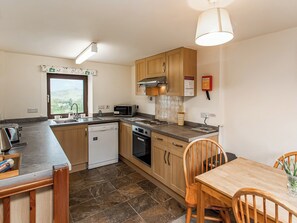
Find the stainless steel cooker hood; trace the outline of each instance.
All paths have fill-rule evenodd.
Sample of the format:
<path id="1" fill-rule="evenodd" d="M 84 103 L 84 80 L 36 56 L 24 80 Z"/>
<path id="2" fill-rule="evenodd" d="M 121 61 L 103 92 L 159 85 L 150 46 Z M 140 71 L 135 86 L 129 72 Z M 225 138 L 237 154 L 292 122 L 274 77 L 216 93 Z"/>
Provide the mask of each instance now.
<path id="1" fill-rule="evenodd" d="M 165 75 L 160 77 L 146 78 L 142 80 L 137 83 L 139 85 L 143 85 L 147 87 L 159 87 L 157 86 L 167 84 Z"/>

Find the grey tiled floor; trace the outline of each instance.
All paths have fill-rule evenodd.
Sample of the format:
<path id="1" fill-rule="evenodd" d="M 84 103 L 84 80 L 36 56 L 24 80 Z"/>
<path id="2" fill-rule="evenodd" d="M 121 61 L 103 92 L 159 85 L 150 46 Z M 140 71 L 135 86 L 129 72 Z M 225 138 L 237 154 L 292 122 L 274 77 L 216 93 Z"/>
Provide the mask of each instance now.
<path id="1" fill-rule="evenodd" d="M 82 171 L 76 173 L 70 174 L 70 223 L 118 223 L 122 222 L 126 223 L 130 222 L 138 223 L 142 222 L 152 223 L 159 222 L 157 223 L 170 222 L 179 218 L 185 214 L 185 208 L 173 198 L 166 193 L 161 189 L 146 179 L 122 162 L 106 166 L 95 169 Z"/>

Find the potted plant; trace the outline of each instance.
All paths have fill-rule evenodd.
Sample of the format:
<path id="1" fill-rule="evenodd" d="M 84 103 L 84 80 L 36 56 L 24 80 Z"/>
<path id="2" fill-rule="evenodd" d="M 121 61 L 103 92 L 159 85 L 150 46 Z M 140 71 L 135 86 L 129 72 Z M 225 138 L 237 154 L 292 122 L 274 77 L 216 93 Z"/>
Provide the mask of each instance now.
<path id="1" fill-rule="evenodd" d="M 289 192 L 292 196 L 297 197 L 297 164 L 295 160 L 293 159 L 292 158 L 291 162 L 286 161 L 285 157 L 284 156 L 282 160 L 277 160 L 279 164 L 283 167 L 284 171 L 286 172 L 288 181 L 287 186 Z"/>

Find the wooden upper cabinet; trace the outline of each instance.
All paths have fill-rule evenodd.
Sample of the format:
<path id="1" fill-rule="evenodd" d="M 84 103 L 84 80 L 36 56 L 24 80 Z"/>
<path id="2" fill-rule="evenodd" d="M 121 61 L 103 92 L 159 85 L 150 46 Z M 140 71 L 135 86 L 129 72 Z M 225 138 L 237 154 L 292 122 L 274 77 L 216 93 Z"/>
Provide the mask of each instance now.
<path id="1" fill-rule="evenodd" d="M 162 53 L 160 54 L 146 58 L 146 78 L 155 77 L 165 76 L 166 74 L 166 54 L 164 53 Z"/>
<path id="2" fill-rule="evenodd" d="M 194 96 L 196 96 L 197 92 L 197 51 L 192 49 L 184 48 L 179 48 L 174 50 L 166 52 L 166 74 L 168 86 L 167 87 L 167 95 L 172 96 L 185 96 L 185 89 L 184 87 L 185 79 L 194 79 Z"/>
<path id="3" fill-rule="evenodd" d="M 140 59 L 142 60 L 137 60 L 135 63 L 135 81 L 136 87 L 135 94 L 138 95 L 145 95 L 145 87 L 143 86 L 139 86 L 137 83 L 143 79 L 146 78 L 146 59 Z"/>

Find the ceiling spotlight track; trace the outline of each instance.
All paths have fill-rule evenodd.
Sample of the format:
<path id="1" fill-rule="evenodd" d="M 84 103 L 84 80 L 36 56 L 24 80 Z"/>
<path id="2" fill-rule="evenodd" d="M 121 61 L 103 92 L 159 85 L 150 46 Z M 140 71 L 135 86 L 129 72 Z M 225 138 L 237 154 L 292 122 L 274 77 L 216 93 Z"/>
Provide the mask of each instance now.
<path id="1" fill-rule="evenodd" d="M 97 53 L 97 43 L 93 42 L 87 47 L 87 48 L 78 55 L 75 61 L 76 64 L 80 64 L 82 63 L 92 56 Z"/>

